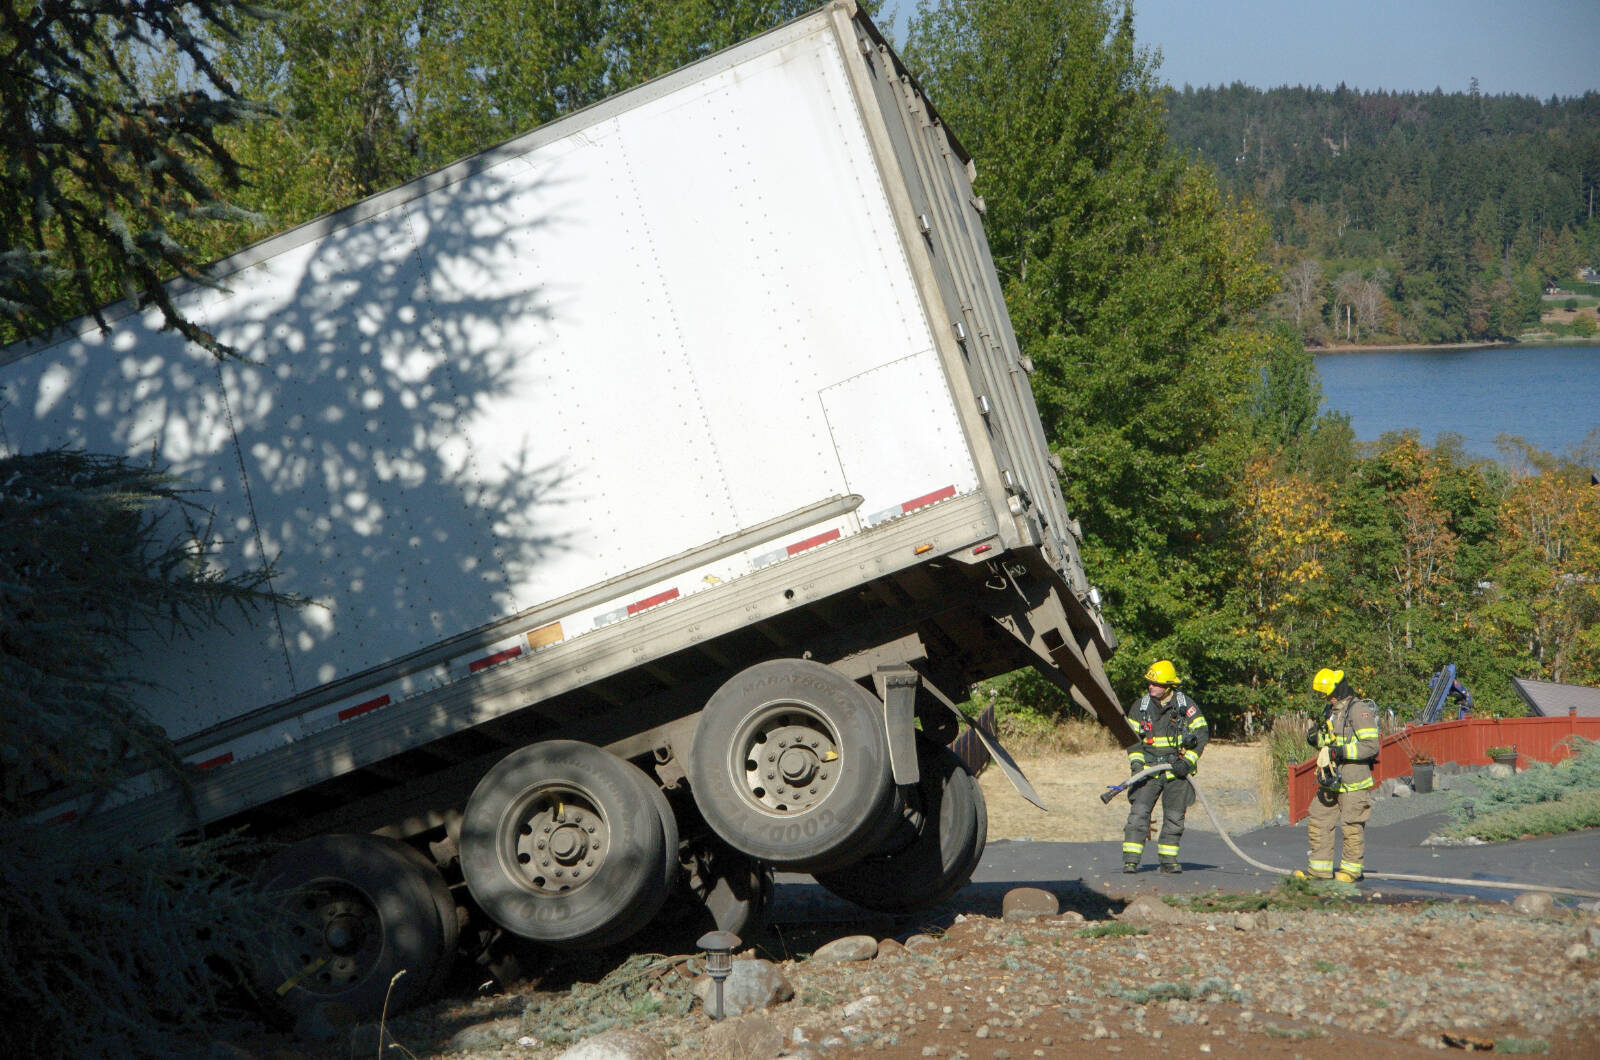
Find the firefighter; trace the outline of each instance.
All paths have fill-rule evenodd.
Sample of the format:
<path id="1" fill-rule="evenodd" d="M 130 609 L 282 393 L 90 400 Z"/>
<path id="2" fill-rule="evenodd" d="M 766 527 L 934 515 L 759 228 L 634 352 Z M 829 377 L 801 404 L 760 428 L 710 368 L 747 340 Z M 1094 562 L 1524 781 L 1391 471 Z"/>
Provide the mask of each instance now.
<path id="1" fill-rule="evenodd" d="M 1161 801 L 1163 816 L 1157 847 L 1160 872 L 1182 873 L 1179 849 L 1187 809 L 1195 796 L 1189 779 L 1208 740 L 1208 724 L 1198 704 L 1176 688 L 1181 683 L 1172 662 L 1163 658 L 1153 663 L 1144 675 L 1148 689 L 1128 714 L 1140 740 L 1128 750 L 1130 773 L 1137 773 L 1152 765 L 1169 764 L 1170 772 L 1156 774 L 1138 783 L 1129 793 L 1130 809 L 1123 837 L 1123 872 L 1136 873 L 1149 834 L 1155 803 Z"/>
<path id="2" fill-rule="evenodd" d="M 1373 768 L 1381 745 L 1376 706 L 1371 700 L 1356 697 L 1342 670 L 1323 668 L 1313 677 L 1313 691 L 1328 698 L 1321 718 L 1309 727 L 1306 741 L 1318 750 L 1317 763 L 1318 792 L 1310 804 L 1308 824 L 1308 869 L 1294 871 L 1295 878 L 1332 879 L 1351 883 L 1363 878 L 1364 830 L 1373 808 Z M 1335 830 L 1342 832 L 1342 847 L 1335 870 Z"/>

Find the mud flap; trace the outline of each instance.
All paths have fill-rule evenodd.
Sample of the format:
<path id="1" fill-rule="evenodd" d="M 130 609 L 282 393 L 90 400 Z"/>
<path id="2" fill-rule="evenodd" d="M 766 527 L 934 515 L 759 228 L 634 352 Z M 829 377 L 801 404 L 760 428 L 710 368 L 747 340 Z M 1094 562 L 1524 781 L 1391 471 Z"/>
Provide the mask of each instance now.
<path id="1" fill-rule="evenodd" d="M 1047 813 L 1053 812 L 1040 798 L 1016 762 L 998 741 L 997 737 L 970 723 L 955 704 L 938 688 L 924 677 L 923 683 L 939 702 L 945 706 L 959 721 L 969 726 L 992 756 L 1020 796 Z"/>
<path id="2" fill-rule="evenodd" d="M 919 682 L 919 674 L 909 667 L 878 667 L 873 675 L 878 694 L 884 705 L 888 753 L 894 782 L 898 785 L 914 785 L 920 780 L 920 768 L 916 752 L 914 720 L 916 690 Z"/>

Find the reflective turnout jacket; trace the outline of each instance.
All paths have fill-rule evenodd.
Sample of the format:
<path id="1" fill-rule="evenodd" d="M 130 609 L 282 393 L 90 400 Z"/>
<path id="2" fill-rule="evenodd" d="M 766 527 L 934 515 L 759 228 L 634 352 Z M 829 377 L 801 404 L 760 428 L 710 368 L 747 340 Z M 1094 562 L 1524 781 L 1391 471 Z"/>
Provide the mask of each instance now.
<path id="1" fill-rule="evenodd" d="M 1372 767 L 1379 755 L 1380 741 L 1376 706 L 1372 701 L 1351 696 L 1329 706 L 1317 731 L 1318 748 L 1329 747 L 1332 761 L 1339 770 L 1339 792 L 1362 790 L 1374 786 Z"/>
<path id="2" fill-rule="evenodd" d="M 1181 756 L 1195 767 L 1209 737 L 1208 724 L 1198 705 L 1181 691 L 1175 690 L 1164 701 L 1156 700 L 1147 694 L 1140 698 L 1128 715 L 1139 735 L 1139 742 L 1128 749 L 1130 766 L 1141 769 L 1161 761 L 1172 761 Z M 1185 735 L 1192 737 L 1193 748 L 1184 748 Z"/>

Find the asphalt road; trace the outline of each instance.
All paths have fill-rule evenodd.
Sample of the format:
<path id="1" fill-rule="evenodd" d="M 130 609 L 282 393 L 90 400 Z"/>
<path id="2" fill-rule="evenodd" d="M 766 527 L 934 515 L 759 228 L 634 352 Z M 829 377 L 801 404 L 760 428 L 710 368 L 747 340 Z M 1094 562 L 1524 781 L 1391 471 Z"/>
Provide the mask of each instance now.
<path id="1" fill-rule="evenodd" d="M 997 916 L 1005 893 L 1015 887 L 1036 887 L 1056 894 L 1064 908 L 1075 908 L 1087 915 L 1116 910 L 1137 894 L 1250 893 L 1275 889 L 1282 874 L 1253 867 L 1232 852 L 1219 834 L 1189 828 L 1182 842 L 1182 875 L 1161 874 L 1156 868 L 1153 842 L 1138 874 L 1123 874 L 1120 842 L 1072 843 L 1024 841 L 990 842 L 972 881 L 943 907 L 910 919 L 934 925 L 963 912 Z M 1424 846 L 1422 841 L 1448 823 L 1443 809 L 1391 819 L 1395 813 L 1380 813 L 1367 828 L 1367 871 L 1519 884 L 1530 890 L 1556 886 L 1600 893 L 1600 828 L 1565 835 L 1473 846 Z M 779 875 L 768 921 L 780 925 L 859 922 L 861 931 L 893 934 L 887 917 L 873 916 L 827 892 L 805 875 Z M 1258 828 L 1232 838 L 1250 858 L 1285 872 L 1305 866 L 1307 834 L 1303 823 Z M 1367 897 L 1380 901 L 1464 897 L 1491 903 L 1510 903 L 1520 891 L 1500 888 L 1390 881 L 1368 877 L 1360 886 Z M 1596 900 L 1557 896 L 1558 903 L 1600 908 Z M 1191 817 L 1204 811 L 1198 804 L 1190 812 Z"/>

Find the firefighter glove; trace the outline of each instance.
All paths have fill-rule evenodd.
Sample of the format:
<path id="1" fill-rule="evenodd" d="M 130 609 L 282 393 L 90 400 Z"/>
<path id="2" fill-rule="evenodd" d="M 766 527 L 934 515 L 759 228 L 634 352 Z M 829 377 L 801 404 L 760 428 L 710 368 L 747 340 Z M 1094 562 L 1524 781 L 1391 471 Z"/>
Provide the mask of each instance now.
<path id="1" fill-rule="evenodd" d="M 1321 725 L 1314 723 L 1308 727 L 1306 734 L 1306 742 L 1313 748 L 1318 747 L 1320 742 L 1319 738 L 1321 730 Z"/>
<path id="2" fill-rule="evenodd" d="M 1320 771 L 1328 770 L 1331 766 L 1331 749 L 1325 746 L 1320 749 L 1317 758 L 1317 769 Z"/>
<path id="3" fill-rule="evenodd" d="M 1137 774 L 1145 768 L 1145 764 L 1141 761 L 1137 760 L 1130 760 L 1130 775 Z"/>
<path id="4" fill-rule="evenodd" d="M 1173 776 L 1179 779 L 1185 778 L 1191 774 L 1193 767 L 1187 758 L 1181 757 L 1172 762 L 1171 767 L 1171 771 Z"/>

